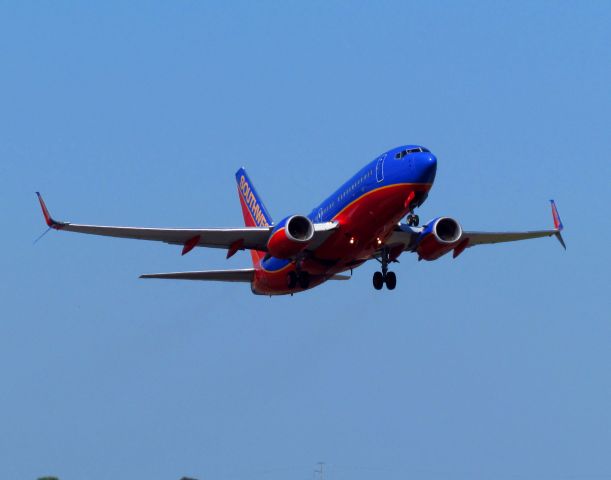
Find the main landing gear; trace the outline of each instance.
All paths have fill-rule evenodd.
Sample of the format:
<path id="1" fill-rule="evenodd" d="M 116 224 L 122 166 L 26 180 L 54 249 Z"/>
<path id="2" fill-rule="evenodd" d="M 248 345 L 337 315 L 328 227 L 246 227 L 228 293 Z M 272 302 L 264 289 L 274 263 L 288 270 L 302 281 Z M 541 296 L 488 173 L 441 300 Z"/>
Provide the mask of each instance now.
<path id="1" fill-rule="evenodd" d="M 388 271 L 389 256 L 389 251 L 385 247 L 382 251 L 380 262 L 382 266 L 382 270 L 374 273 L 373 278 L 373 285 L 376 290 L 381 290 L 384 284 L 386 284 L 386 287 L 390 290 L 394 290 L 396 286 L 397 282 L 397 278 L 395 273 L 391 271 Z"/>
<path id="2" fill-rule="evenodd" d="M 419 216 L 415 214 L 411 213 L 406 217 L 406 219 L 407 225 L 412 226 L 418 226 L 419 224 Z"/>
<path id="3" fill-rule="evenodd" d="M 305 271 L 290 271 L 287 276 L 287 285 L 290 290 L 294 289 L 298 286 L 304 290 L 308 288 L 310 284 L 310 274 Z"/>

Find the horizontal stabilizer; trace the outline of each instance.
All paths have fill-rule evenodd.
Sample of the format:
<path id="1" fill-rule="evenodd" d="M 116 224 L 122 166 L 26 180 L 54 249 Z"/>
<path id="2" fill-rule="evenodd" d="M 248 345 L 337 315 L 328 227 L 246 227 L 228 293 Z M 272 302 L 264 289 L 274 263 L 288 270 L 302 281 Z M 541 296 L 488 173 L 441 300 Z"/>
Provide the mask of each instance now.
<path id="1" fill-rule="evenodd" d="M 165 273 L 145 274 L 140 276 L 140 278 L 175 279 L 182 280 L 222 281 L 225 282 L 245 282 L 249 283 L 253 280 L 255 270 L 251 268 L 250 269 L 228 270 L 195 271 L 185 272 L 175 272 Z"/>

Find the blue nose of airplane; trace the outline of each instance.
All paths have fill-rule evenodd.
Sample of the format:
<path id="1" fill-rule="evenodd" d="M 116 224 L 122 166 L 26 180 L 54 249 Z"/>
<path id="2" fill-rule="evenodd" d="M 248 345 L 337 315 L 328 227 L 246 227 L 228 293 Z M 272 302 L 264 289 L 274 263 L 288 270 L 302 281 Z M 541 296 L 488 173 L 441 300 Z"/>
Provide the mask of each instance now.
<path id="1" fill-rule="evenodd" d="M 436 174 L 437 162 L 436 156 L 429 152 L 423 152 L 418 154 L 418 158 L 416 162 L 417 166 L 418 173 L 420 178 L 420 182 L 425 183 L 433 183 Z"/>

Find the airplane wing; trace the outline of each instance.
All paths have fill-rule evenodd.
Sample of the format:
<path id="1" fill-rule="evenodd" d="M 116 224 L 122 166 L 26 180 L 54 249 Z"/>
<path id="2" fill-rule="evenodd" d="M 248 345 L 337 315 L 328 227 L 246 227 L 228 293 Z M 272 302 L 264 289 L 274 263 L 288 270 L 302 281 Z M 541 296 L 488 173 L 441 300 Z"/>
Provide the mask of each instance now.
<path id="1" fill-rule="evenodd" d="M 555 236 L 566 250 L 566 245 L 562 236 L 563 225 L 560 219 L 555 202 L 551 200 L 552 213 L 554 222 L 554 229 L 529 231 L 499 232 L 463 231 L 461 238 L 457 243 L 462 243 L 466 240 L 463 248 L 469 248 L 477 245 L 510 242 L 537 238 Z M 416 251 L 418 244 L 418 238 L 424 227 L 414 227 L 403 224 L 397 226 L 395 230 L 384 244 L 392 250 L 397 249 L 400 251 Z"/>
<path id="2" fill-rule="evenodd" d="M 467 231 L 463 232 L 463 238 L 468 239 L 467 247 L 470 247 L 483 244 L 490 244 L 510 242 L 545 237 L 555 236 L 566 250 L 566 245 L 562 236 L 563 225 L 561 221 L 554 201 L 550 200 L 554 225 L 554 229 L 531 231 L 509 232 L 485 232 Z"/>
<path id="3" fill-rule="evenodd" d="M 46 223 L 49 227 L 54 229 L 87 234 L 144 240 L 159 241 L 171 244 L 183 245 L 183 256 L 196 246 L 214 248 L 229 249 L 228 257 L 232 255 L 238 250 L 249 249 L 267 252 L 267 243 L 274 227 L 206 228 L 185 229 L 181 228 L 152 228 L 90 225 L 56 221 L 51 216 L 41 195 L 37 192 L 38 197 Z M 319 223 L 314 225 L 315 235 L 312 244 L 319 244 L 327 238 L 338 226 L 334 223 Z"/>
<path id="4" fill-rule="evenodd" d="M 484 244 L 491 244 L 509 242 L 545 237 L 556 235 L 562 245 L 566 249 L 565 243 L 560 235 L 560 231 L 554 229 L 552 230 L 529 231 L 517 232 L 463 232 L 464 238 L 469 239 L 468 247 Z"/>
<path id="5" fill-rule="evenodd" d="M 423 231 L 423 227 L 417 227 L 409 226 L 406 224 L 398 224 L 385 243 L 385 246 L 391 249 L 395 249 L 401 251 L 412 251 L 416 247 L 419 235 Z M 373 258 L 376 258 L 377 254 Z"/>

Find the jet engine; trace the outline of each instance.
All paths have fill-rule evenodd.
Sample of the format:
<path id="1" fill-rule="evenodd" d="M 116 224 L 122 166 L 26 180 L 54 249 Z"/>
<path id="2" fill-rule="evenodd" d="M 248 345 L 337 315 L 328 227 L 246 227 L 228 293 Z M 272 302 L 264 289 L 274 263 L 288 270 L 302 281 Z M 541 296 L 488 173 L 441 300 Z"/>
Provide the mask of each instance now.
<path id="1" fill-rule="evenodd" d="M 293 257 L 306 248 L 311 241 L 314 235 L 314 226 L 310 219 L 301 215 L 294 215 L 283 220 L 275 227 L 267 244 L 267 249 L 270 255 L 277 258 L 286 259 Z"/>
<path id="2" fill-rule="evenodd" d="M 460 244 L 463 234 L 462 229 L 458 222 L 452 218 L 448 217 L 438 217 L 427 224 L 420 234 L 417 245 L 416 250 L 420 258 L 428 261 L 437 259 L 456 247 Z"/>

